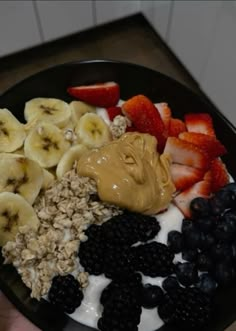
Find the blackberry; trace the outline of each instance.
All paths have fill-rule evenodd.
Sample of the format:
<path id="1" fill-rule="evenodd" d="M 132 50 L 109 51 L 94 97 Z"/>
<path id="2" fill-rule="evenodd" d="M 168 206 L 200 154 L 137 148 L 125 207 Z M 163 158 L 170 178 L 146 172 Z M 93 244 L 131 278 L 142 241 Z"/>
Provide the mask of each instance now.
<path id="1" fill-rule="evenodd" d="M 81 264 L 84 268 L 89 274 L 98 275 L 102 274 L 104 269 L 104 256 L 105 248 L 102 241 L 100 240 L 100 236 L 98 235 L 97 237 L 93 236 L 86 241 L 80 243 L 79 253 L 78 254 L 80 261 Z"/>
<path id="2" fill-rule="evenodd" d="M 181 232 L 177 231 L 170 231 L 168 234 L 168 246 L 173 253 L 178 253 L 182 250 L 183 246 L 183 236 Z"/>
<path id="3" fill-rule="evenodd" d="M 134 295 L 138 296 L 137 297 L 137 301 L 139 298 L 140 292 L 142 288 L 142 278 L 140 274 L 136 273 L 133 274 L 129 274 L 125 277 L 121 279 L 117 280 L 113 280 L 103 291 L 101 296 L 100 301 L 102 305 L 105 305 L 107 302 L 111 297 L 116 295 L 116 292 L 118 292 L 122 289 L 127 287 L 130 291 L 134 291 Z"/>
<path id="4" fill-rule="evenodd" d="M 138 331 L 138 324 L 140 323 L 141 307 L 140 298 L 137 294 L 133 287 L 129 288 L 127 285 L 115 286 L 110 286 L 109 292 L 110 292 L 109 298 L 107 295 L 106 301 L 102 300 L 104 304 L 104 307 L 102 315 L 98 322 L 98 328 L 102 331 Z"/>
<path id="5" fill-rule="evenodd" d="M 144 242 L 148 240 L 152 239 L 156 236 L 160 229 L 159 223 L 155 217 L 134 213 L 126 211 L 124 214 L 113 217 L 102 225 L 102 232 L 103 240 L 110 243 L 114 245 L 119 245 L 123 244 L 127 245 L 131 245 L 139 241 Z"/>
<path id="6" fill-rule="evenodd" d="M 85 234 L 89 239 L 98 241 L 101 237 L 101 235 L 102 227 L 98 225 L 94 224 L 91 225 L 86 229 Z"/>
<path id="7" fill-rule="evenodd" d="M 152 242 L 147 244 L 136 246 L 138 247 L 133 247 L 135 258 L 135 267 L 137 271 L 141 271 L 143 274 L 151 277 L 155 277 L 159 276 L 164 277 L 170 275 L 173 271 L 173 263 L 174 255 L 167 246 L 161 243 L 156 242 Z"/>
<path id="8" fill-rule="evenodd" d="M 83 293 L 81 290 L 79 282 L 71 275 L 66 275 L 68 276 L 56 276 L 53 278 L 51 287 L 48 294 L 49 301 L 58 308 L 64 312 L 71 314 L 75 311 L 76 308 L 80 306 L 81 302 L 83 299 Z"/>
<path id="9" fill-rule="evenodd" d="M 194 219 L 196 219 L 200 217 L 205 217 L 209 215 L 210 213 L 210 207 L 208 199 L 202 198 L 203 197 L 198 197 L 196 198 L 195 198 L 191 201 L 190 206 L 191 214 Z"/>
<path id="10" fill-rule="evenodd" d="M 112 279 L 125 277 L 126 274 L 132 274 L 135 270 L 135 268 L 133 250 L 128 246 L 121 245 L 121 246 L 117 245 L 116 247 L 112 246 L 106 245 L 105 254 L 104 252 L 103 261 L 103 269 L 105 276 Z"/>
<path id="11" fill-rule="evenodd" d="M 161 305 L 158 308 L 158 313 L 161 318 L 165 323 L 180 327 L 180 329 L 189 329 L 187 330 L 203 327 L 205 327 L 209 321 L 211 316 L 212 308 L 211 301 L 209 297 L 197 288 L 192 287 L 190 288 L 178 288 L 174 291 L 168 292 L 165 295 Z"/>

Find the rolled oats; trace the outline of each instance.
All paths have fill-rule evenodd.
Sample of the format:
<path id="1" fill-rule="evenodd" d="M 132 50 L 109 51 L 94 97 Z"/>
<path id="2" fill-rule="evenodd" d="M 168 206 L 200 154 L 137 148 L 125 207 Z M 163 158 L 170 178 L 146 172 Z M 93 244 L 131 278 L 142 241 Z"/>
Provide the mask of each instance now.
<path id="1" fill-rule="evenodd" d="M 72 272 L 84 288 L 88 285 L 88 275 L 79 264 L 77 256 L 80 242 L 86 240 L 87 238 L 84 232 L 91 223 L 101 224 L 112 216 L 122 213 L 120 209 L 114 206 L 109 205 L 101 201 L 94 201 L 94 197 L 98 197 L 95 181 L 87 177 L 80 177 L 76 172 L 76 164 L 73 169 L 64 175 L 62 179 L 57 181 L 46 190 L 40 193 L 33 206 L 40 221 L 40 225 L 37 231 L 33 230 L 28 227 L 21 227 L 14 242 L 9 242 L 3 247 L 2 252 L 5 259 L 4 263 L 12 263 L 17 269 L 22 278 L 23 282 L 31 289 L 31 296 L 38 299 L 47 294 L 50 288 L 52 279 L 55 275 L 65 275 Z"/>

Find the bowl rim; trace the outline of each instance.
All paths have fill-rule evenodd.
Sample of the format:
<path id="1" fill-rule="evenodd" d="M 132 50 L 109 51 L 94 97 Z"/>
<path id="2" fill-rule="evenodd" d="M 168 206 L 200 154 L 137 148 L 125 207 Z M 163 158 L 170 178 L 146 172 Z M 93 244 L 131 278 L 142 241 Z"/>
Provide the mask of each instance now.
<path id="1" fill-rule="evenodd" d="M 138 64 L 124 61 L 120 61 L 111 59 L 82 59 L 82 60 L 66 62 L 60 64 L 52 65 L 48 67 L 34 73 L 24 78 L 8 88 L 0 94 L 0 98 L 9 93 L 14 89 L 33 78 L 41 74 L 46 73 L 52 70 L 56 70 L 57 68 L 62 67 L 81 65 L 85 64 L 86 65 L 98 63 L 117 65 L 131 66 L 131 67 L 148 71 L 153 74 L 168 80 L 174 84 L 175 86 L 179 86 L 192 96 L 198 99 L 212 109 L 222 121 L 226 122 L 227 126 L 236 134 L 236 127 L 219 111 L 203 92 L 202 94 L 198 94 L 190 88 L 182 83 L 171 77 L 154 69 Z M 36 325 L 40 327 L 39 319 L 33 320 L 32 316 L 32 312 L 30 312 L 21 300 L 15 295 L 13 290 L 7 285 L 2 283 L 0 278 L 0 289 L 6 296 L 17 308 L 20 312 Z M 44 300 L 46 304 L 48 302 Z"/>

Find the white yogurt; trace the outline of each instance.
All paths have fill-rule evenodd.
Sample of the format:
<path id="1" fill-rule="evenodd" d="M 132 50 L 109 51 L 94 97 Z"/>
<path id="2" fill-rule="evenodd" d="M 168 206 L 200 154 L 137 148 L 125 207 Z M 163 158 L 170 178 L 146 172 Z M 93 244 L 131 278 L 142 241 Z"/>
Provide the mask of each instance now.
<path id="1" fill-rule="evenodd" d="M 97 115 L 101 117 L 108 126 L 112 123 L 111 122 L 109 118 L 108 114 L 105 108 L 96 107 L 96 111 Z"/>
<path id="2" fill-rule="evenodd" d="M 89 276 L 89 283 L 88 287 L 84 291 L 84 298 L 80 306 L 70 317 L 80 323 L 97 329 L 97 324 L 98 320 L 101 316 L 103 307 L 100 303 L 100 297 L 103 290 L 110 282 L 111 280 L 106 278 L 103 274 L 99 276 Z M 179 209 L 172 204 L 171 204 L 166 212 L 163 213 L 156 216 L 160 224 L 161 228 L 158 234 L 154 239 L 155 240 L 162 243 L 167 244 L 167 236 L 169 231 L 174 230 L 180 231 L 182 222 L 183 216 Z M 158 315 L 156 308 L 152 309 L 146 309 L 142 308 L 141 320 L 139 326 L 139 331 L 152 331 L 156 330 L 162 326 L 163 322 Z M 159 277 L 154 278 L 142 275 L 142 280 L 143 284 L 149 284 L 161 286 L 164 279 L 165 278 Z M 175 261 L 183 261 L 180 254 L 175 256 Z"/>

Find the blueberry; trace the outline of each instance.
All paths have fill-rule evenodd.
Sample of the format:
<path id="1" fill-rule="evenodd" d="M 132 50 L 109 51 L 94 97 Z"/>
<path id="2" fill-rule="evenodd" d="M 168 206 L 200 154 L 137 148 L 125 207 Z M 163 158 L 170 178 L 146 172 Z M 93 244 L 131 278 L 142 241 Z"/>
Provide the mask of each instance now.
<path id="1" fill-rule="evenodd" d="M 182 233 L 181 233 L 177 231 L 170 231 L 168 234 L 168 245 L 172 252 L 174 253 L 178 253 L 182 250 L 183 244 L 183 237 Z"/>
<path id="2" fill-rule="evenodd" d="M 198 255 L 197 262 L 197 268 L 201 271 L 208 271 L 212 269 L 213 267 L 213 262 L 209 255 L 205 253 L 201 253 Z"/>
<path id="3" fill-rule="evenodd" d="M 221 201 L 222 209 L 227 209 L 234 207 L 236 200 L 236 191 L 234 192 L 230 190 L 222 188 L 224 189 L 219 190 L 221 191 L 216 192 L 215 197 Z M 223 211 L 225 210 L 221 210 Z"/>
<path id="4" fill-rule="evenodd" d="M 200 276 L 200 279 L 197 285 L 198 288 L 203 292 L 208 295 L 213 295 L 217 287 L 217 283 L 216 282 L 209 274 L 205 273 Z"/>
<path id="5" fill-rule="evenodd" d="M 225 206 L 224 201 L 222 201 L 219 197 L 215 196 L 213 197 L 209 200 L 210 208 L 211 206 L 211 211 L 212 215 L 216 216 L 218 217 L 222 215 L 225 210 Z"/>
<path id="6" fill-rule="evenodd" d="M 232 256 L 233 261 L 236 262 L 236 241 L 234 242 L 233 242 L 231 246 Z"/>
<path id="7" fill-rule="evenodd" d="M 217 283 L 221 286 L 227 286 L 231 284 L 235 277 L 235 272 L 233 267 L 232 264 L 226 262 L 222 262 L 224 263 L 216 264 L 213 271 L 213 276 Z"/>
<path id="8" fill-rule="evenodd" d="M 200 239 L 199 246 L 198 246 L 200 250 L 204 251 L 209 249 L 210 248 L 215 244 L 216 240 L 212 234 L 208 233 L 206 234 L 202 232 L 201 235 Z"/>
<path id="9" fill-rule="evenodd" d="M 236 200 L 236 183 L 231 183 L 226 185 L 219 191 L 229 191 L 232 195 L 232 199 L 235 200 Z M 234 208 L 234 205 L 231 207 Z"/>
<path id="10" fill-rule="evenodd" d="M 198 272 L 196 267 L 195 264 L 187 262 L 185 263 L 178 263 L 176 266 L 175 270 L 177 277 L 178 281 L 183 285 L 185 286 L 189 286 L 197 282 L 198 280 Z"/>
<path id="11" fill-rule="evenodd" d="M 189 249 L 183 249 L 182 252 L 182 258 L 187 261 L 190 262 L 194 262 L 196 260 L 198 253 L 198 251 L 197 250 Z"/>
<path id="12" fill-rule="evenodd" d="M 216 225 L 215 219 L 211 216 L 207 216 L 209 217 L 203 217 L 196 219 L 194 223 L 202 232 L 207 233 L 211 232 L 215 227 Z"/>
<path id="13" fill-rule="evenodd" d="M 210 254 L 214 261 L 217 262 L 231 261 L 233 253 L 232 252 L 232 247 L 228 244 L 223 242 L 219 242 L 210 249 Z"/>
<path id="14" fill-rule="evenodd" d="M 200 217 L 204 217 L 209 215 L 210 213 L 210 208 L 209 204 L 208 199 L 202 198 L 203 197 L 199 197 L 195 198 L 191 201 L 190 206 L 191 213 L 193 218 L 196 219 Z"/>
<path id="15" fill-rule="evenodd" d="M 182 224 L 182 233 L 185 235 L 186 234 L 193 229 L 194 229 L 195 225 L 194 227 L 194 222 L 192 220 L 188 219 L 183 219 Z"/>
<path id="16" fill-rule="evenodd" d="M 224 241 L 229 241 L 233 239 L 235 237 L 236 233 L 236 216 L 235 214 L 231 212 L 227 212 L 225 215 L 220 218 L 217 224 L 214 234 L 217 239 Z"/>
<path id="17" fill-rule="evenodd" d="M 179 284 L 176 278 L 177 277 L 171 276 L 170 276 L 165 279 L 164 280 L 162 284 L 163 289 L 167 292 L 169 292 L 173 290 L 174 290 L 179 287 Z"/>
<path id="18" fill-rule="evenodd" d="M 160 286 L 153 285 L 149 284 L 145 284 L 142 289 L 141 294 L 142 306 L 145 308 L 150 309 L 156 307 L 161 303 L 164 296 L 164 293 Z"/>
<path id="19" fill-rule="evenodd" d="M 195 227 L 194 227 L 186 233 L 184 235 L 184 242 L 186 247 L 190 249 L 195 249 L 199 247 L 201 238 L 201 233 L 199 229 L 195 226 Z"/>

